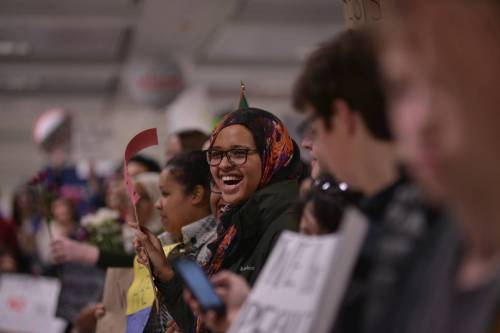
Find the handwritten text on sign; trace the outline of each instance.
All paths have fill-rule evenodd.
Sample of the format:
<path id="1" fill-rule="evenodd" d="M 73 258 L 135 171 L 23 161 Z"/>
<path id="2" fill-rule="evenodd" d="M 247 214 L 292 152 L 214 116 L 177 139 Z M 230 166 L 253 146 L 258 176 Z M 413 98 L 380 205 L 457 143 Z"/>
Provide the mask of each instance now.
<path id="1" fill-rule="evenodd" d="M 41 327 L 44 333 L 54 333 L 61 332 L 64 328 L 65 322 L 54 317 L 57 303 L 57 298 L 62 284 L 55 278 L 35 277 L 18 274 L 2 274 L 0 277 L 0 332 L 15 332 L 36 333 L 41 332 Z"/>
<path id="2" fill-rule="evenodd" d="M 367 23 L 376 22 L 382 20 L 383 16 L 383 2 L 388 0 L 342 0 L 344 5 L 344 9 L 345 17 L 347 24 L 350 28 Z"/>
<path id="3" fill-rule="evenodd" d="M 337 243 L 337 237 L 311 238 L 290 234 L 283 234 L 276 246 L 258 282 L 258 288 L 254 288 L 249 300 L 245 304 L 246 309 L 242 313 L 236 325 L 232 327 L 231 332 L 307 332 L 311 326 L 319 296 L 322 292 L 325 281 L 328 277 L 329 262 L 331 261 L 331 255 L 335 250 Z"/>
<path id="4" fill-rule="evenodd" d="M 367 227 L 366 218 L 357 210 L 353 208 L 345 212 L 339 233 L 321 236 L 308 236 L 286 231 L 282 233 L 243 307 L 236 321 L 230 329 L 228 333 L 252 333 L 259 332 L 282 333 L 328 333 L 334 321 L 354 264 L 365 236 Z"/>

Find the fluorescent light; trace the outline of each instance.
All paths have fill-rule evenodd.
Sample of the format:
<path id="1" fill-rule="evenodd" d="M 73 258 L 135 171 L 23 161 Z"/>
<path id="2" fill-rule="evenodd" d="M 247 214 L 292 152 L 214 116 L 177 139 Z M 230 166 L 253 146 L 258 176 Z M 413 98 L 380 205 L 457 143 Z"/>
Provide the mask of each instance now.
<path id="1" fill-rule="evenodd" d="M 0 41 L 0 55 L 7 56 L 26 56 L 31 53 L 32 49 L 31 45 L 27 42 L 21 41 L 22 42 L 12 41 Z"/>

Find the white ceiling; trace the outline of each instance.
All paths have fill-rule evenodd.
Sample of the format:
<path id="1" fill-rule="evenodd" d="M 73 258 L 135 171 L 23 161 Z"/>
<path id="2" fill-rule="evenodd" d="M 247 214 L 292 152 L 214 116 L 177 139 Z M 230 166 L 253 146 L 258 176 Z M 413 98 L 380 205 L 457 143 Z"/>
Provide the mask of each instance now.
<path id="1" fill-rule="evenodd" d="M 215 94 L 233 94 L 238 88 L 234 78 L 255 81 L 255 86 L 259 87 L 261 82 L 272 80 L 274 89 L 280 96 L 286 93 L 302 59 L 320 41 L 332 36 L 343 27 L 342 4 L 339 0 L 112 0 L 0 0 L 0 99 L 19 95 L 30 97 L 46 94 L 66 94 L 98 98 L 121 97 L 127 93 L 121 84 L 127 65 L 148 56 L 169 55 L 178 59 L 185 68 L 188 81 L 204 84 Z M 269 95 L 266 91 L 256 90 L 255 94 Z M 257 79 L 254 73 L 261 73 Z"/>

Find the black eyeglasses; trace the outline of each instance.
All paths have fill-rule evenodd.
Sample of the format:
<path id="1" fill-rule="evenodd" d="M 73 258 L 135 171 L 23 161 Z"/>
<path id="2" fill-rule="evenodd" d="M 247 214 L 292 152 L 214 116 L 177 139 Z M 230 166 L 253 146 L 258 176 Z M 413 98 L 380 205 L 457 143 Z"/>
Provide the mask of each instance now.
<path id="1" fill-rule="evenodd" d="M 206 151 L 207 162 L 211 166 L 218 166 L 222 161 L 225 155 L 229 163 L 235 166 L 239 166 L 245 164 L 247 160 L 248 154 L 258 153 L 258 151 L 254 149 L 244 148 L 234 148 L 226 151 L 214 149 L 210 149 Z"/>

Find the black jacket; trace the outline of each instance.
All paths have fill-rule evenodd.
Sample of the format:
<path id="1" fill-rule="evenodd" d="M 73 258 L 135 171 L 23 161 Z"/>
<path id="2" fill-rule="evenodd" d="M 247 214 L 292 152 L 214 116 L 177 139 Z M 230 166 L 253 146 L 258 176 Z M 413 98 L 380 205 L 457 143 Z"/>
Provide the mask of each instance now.
<path id="1" fill-rule="evenodd" d="M 229 270 L 244 277 L 252 286 L 255 282 L 280 234 L 284 230 L 298 231 L 298 222 L 296 213 L 294 209 L 298 194 L 298 186 L 296 180 L 284 180 L 267 186 L 257 192 L 236 212 L 231 217 L 231 224 L 235 225 L 238 231 L 234 246 L 222 264 L 222 269 Z M 195 318 L 190 310 L 184 302 L 182 296 L 182 281 L 176 276 L 167 283 L 159 283 L 158 287 L 162 296 L 162 301 L 166 302 L 170 313 L 183 331 L 187 333 L 194 332 Z"/>

